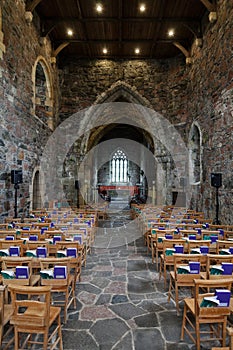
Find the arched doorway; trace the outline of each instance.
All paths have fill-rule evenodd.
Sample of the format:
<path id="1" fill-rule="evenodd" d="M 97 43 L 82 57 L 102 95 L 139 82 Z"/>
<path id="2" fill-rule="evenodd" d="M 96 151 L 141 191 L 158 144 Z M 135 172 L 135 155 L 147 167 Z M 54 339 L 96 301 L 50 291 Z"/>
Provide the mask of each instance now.
<path id="1" fill-rule="evenodd" d="M 33 186 L 32 203 L 32 209 L 35 210 L 38 208 L 41 208 L 42 203 L 41 202 L 40 185 L 40 174 L 38 169 L 35 173 L 33 181 Z"/>

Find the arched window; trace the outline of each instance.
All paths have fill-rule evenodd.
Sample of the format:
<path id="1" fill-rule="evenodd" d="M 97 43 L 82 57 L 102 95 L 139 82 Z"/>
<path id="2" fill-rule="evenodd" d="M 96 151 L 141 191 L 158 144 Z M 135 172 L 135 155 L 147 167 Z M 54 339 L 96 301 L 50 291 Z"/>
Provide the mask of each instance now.
<path id="1" fill-rule="evenodd" d="M 45 124 L 51 129 L 54 130 L 54 104 L 52 82 L 52 78 L 50 70 L 47 64 L 45 59 L 41 56 L 39 56 L 36 61 L 33 67 L 32 73 L 33 89 L 34 94 L 33 101 L 33 111 L 36 116 Z"/>
<path id="2" fill-rule="evenodd" d="M 115 183 L 120 183 L 129 181 L 128 180 L 128 160 L 124 152 L 120 149 L 118 149 L 114 154 L 111 161 L 111 181 Z"/>
<path id="3" fill-rule="evenodd" d="M 189 151 L 190 171 L 190 183 L 195 184 L 199 184 L 201 180 L 201 175 L 202 171 L 201 162 L 202 155 L 201 154 L 201 135 L 199 127 L 197 125 L 193 124 L 191 128 L 189 140 Z"/>

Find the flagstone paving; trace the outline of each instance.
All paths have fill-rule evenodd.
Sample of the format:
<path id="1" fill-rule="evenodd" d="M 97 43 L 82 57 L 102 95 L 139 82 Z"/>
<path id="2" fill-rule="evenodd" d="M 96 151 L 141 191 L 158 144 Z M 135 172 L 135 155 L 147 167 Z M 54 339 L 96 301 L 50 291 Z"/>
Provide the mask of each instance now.
<path id="1" fill-rule="evenodd" d="M 182 315 L 177 316 L 174 303 L 167 303 L 167 290 L 164 290 L 164 281 L 159 279 L 159 275 L 154 264 L 151 263 L 151 258 L 148 254 L 137 225 L 136 221 L 130 221 L 129 210 L 108 212 L 108 219 L 100 223 L 100 231 L 96 235 L 96 243 L 87 258 L 87 265 L 82 269 L 81 282 L 77 283 L 76 293 L 77 305 L 76 309 L 69 308 L 67 323 L 62 325 L 63 341 L 63 350 L 195 350 L 195 346 L 186 337 L 181 343 L 180 338 Z M 201 349 L 209 350 L 215 344 L 207 345 Z M 111 222 L 120 222 L 119 226 L 112 227 Z M 30 349 L 40 350 L 38 346 Z M 120 240 L 116 239 L 119 233 Z M 13 350 L 13 346 L 8 349 Z"/>

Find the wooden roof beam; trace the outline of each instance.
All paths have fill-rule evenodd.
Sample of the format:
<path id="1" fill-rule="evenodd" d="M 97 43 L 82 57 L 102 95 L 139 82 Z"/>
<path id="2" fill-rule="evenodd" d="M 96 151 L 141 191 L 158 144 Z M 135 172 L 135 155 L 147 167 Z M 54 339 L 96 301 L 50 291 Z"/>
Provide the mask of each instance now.
<path id="1" fill-rule="evenodd" d="M 69 42 L 64 42 L 58 46 L 57 49 L 54 50 L 52 55 L 50 59 L 50 60 L 52 64 L 56 64 L 56 58 L 59 53 L 67 46 L 69 45 Z"/>
<path id="2" fill-rule="evenodd" d="M 31 23 L 33 19 L 33 15 L 32 13 L 36 7 L 42 0 L 33 0 L 31 1 L 26 3 L 26 5 L 25 18 L 27 23 Z"/>
<path id="3" fill-rule="evenodd" d="M 173 42 L 174 47 L 175 46 L 185 55 L 186 59 L 186 64 L 190 64 L 192 63 L 192 59 L 189 51 L 183 46 L 178 42 Z"/>
<path id="4" fill-rule="evenodd" d="M 36 7 L 42 0 L 34 0 L 30 1 L 27 1 L 26 7 L 26 11 L 28 11 L 33 12 Z"/>

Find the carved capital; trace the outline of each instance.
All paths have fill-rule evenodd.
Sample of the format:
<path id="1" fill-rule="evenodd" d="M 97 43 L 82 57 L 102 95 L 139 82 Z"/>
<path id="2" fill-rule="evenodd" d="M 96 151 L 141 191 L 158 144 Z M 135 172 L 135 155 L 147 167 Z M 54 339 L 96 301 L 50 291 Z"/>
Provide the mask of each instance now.
<path id="1" fill-rule="evenodd" d="M 217 12 L 210 12 L 209 15 L 209 19 L 210 23 L 213 23 L 217 21 Z"/>
<path id="2" fill-rule="evenodd" d="M 25 19 L 27 23 L 31 23 L 33 19 L 33 15 L 32 12 L 28 11 L 26 11 L 25 14 Z"/>
<path id="3" fill-rule="evenodd" d="M 51 58 L 50 56 L 50 60 L 51 64 L 56 64 L 56 57 L 52 56 Z"/>

